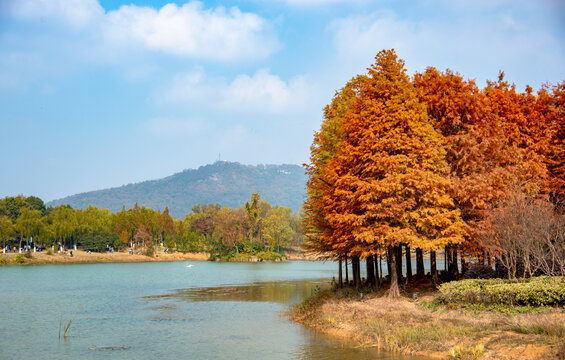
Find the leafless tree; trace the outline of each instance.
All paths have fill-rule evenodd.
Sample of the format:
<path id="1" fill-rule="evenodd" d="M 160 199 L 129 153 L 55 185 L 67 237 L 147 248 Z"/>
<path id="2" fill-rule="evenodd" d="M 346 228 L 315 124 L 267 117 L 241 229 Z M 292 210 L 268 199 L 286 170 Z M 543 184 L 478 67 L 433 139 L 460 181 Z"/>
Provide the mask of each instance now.
<path id="1" fill-rule="evenodd" d="M 498 254 L 502 265 L 506 267 L 509 279 L 517 276 L 530 277 L 540 272 L 550 275 L 563 275 L 565 271 L 565 228 L 564 216 L 556 213 L 553 204 L 544 199 L 530 197 L 520 192 L 514 192 L 499 206 L 489 210 L 482 233 L 484 244 L 491 250 Z"/>

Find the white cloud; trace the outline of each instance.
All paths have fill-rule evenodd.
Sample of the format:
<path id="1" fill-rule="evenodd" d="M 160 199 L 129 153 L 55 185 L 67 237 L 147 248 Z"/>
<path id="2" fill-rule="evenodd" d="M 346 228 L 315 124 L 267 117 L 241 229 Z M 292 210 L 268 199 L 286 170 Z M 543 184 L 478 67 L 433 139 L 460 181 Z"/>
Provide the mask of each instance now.
<path id="1" fill-rule="evenodd" d="M 382 12 L 374 14 L 350 17 L 336 20 L 330 25 L 330 29 L 334 31 L 334 43 L 339 55 L 344 58 L 372 59 L 379 50 L 385 48 L 394 48 L 401 51 L 410 48 L 414 39 L 419 33 L 416 28 L 416 24 L 403 20 L 397 19 L 391 12 Z"/>
<path id="2" fill-rule="evenodd" d="M 285 111 L 291 111 L 303 108 L 308 105 L 308 93 L 309 87 L 306 81 L 305 77 L 295 77 L 286 82 L 280 79 L 278 76 L 270 74 L 268 70 L 264 69 L 260 69 L 251 77 L 247 75 L 239 75 L 230 83 L 225 92 L 225 97 L 223 104 L 227 109 L 254 108 L 258 110 L 274 113 Z"/>
<path id="3" fill-rule="evenodd" d="M 245 13 L 234 7 L 227 9 L 221 6 L 211 9 L 205 9 L 203 3 L 196 1 L 189 2 L 179 7 L 175 4 L 168 4 L 159 9 L 129 5 L 106 13 L 97 0 L 19 0 L 9 3 L 8 12 L 16 20 L 63 26 L 75 31 L 79 30 L 89 32 L 90 36 L 81 38 L 82 41 L 100 41 L 101 44 L 85 44 L 94 46 L 107 56 L 116 56 L 115 52 L 129 51 L 133 48 L 185 57 L 221 61 L 240 60 L 245 59 L 252 60 L 265 58 L 280 48 L 279 44 L 268 21 L 253 13 Z M 63 33 L 63 37 L 68 38 L 71 34 Z"/>
<path id="4" fill-rule="evenodd" d="M 307 80 L 307 76 L 294 77 L 287 81 L 282 80 L 279 76 L 270 73 L 268 69 L 260 69 L 251 76 L 244 74 L 238 75 L 230 82 L 221 77 L 216 77 L 206 74 L 202 68 L 197 67 L 192 71 L 177 77 L 173 82 L 168 90 L 160 92 L 156 97 L 158 103 L 189 103 L 229 112 L 244 113 L 268 113 L 272 114 L 289 113 L 304 110 L 309 104 L 313 87 Z"/>
<path id="5" fill-rule="evenodd" d="M 161 90 L 155 95 L 156 101 L 161 104 L 166 103 L 184 103 L 188 102 L 203 103 L 210 101 L 214 97 L 217 101 L 218 92 L 226 86 L 225 79 L 217 77 L 215 78 L 207 75 L 202 67 L 197 66 L 192 70 L 188 72 L 176 75 L 172 82 L 167 89 Z"/>
<path id="6" fill-rule="evenodd" d="M 459 72 L 468 77 L 477 79 L 481 86 L 486 79 L 494 79 L 500 70 L 504 70 L 511 81 L 516 81 L 520 88 L 527 85 L 516 78 L 529 79 L 531 85 L 535 87 L 546 81 L 553 81 L 562 77 L 565 60 L 562 54 L 560 42 L 542 29 L 533 28 L 517 19 L 505 13 L 495 13 L 487 15 L 479 12 L 471 14 L 456 13 L 454 18 L 442 22 L 430 20 L 418 21 L 398 18 L 394 12 L 377 12 L 367 15 L 353 16 L 336 20 L 328 27 L 333 33 L 334 44 L 340 61 L 361 72 L 373 62 L 374 57 L 380 50 L 394 48 L 401 58 L 405 59 L 409 72 L 422 71 L 428 66 L 434 66 L 442 70 L 448 68 Z M 554 78 L 546 78 L 551 72 Z"/>
<path id="7" fill-rule="evenodd" d="M 108 41 L 135 42 L 139 43 L 148 49 L 183 56 L 219 60 L 231 60 L 245 58 L 263 58 L 269 55 L 277 49 L 279 45 L 270 32 L 269 25 L 265 20 L 256 14 L 244 13 L 235 7 L 228 10 L 222 7 L 211 10 L 204 9 L 201 2 L 189 2 L 180 7 L 174 4 L 167 4 L 159 10 L 147 7 L 139 7 L 134 5 L 124 6 L 107 14 L 107 25 L 104 30 Z"/>

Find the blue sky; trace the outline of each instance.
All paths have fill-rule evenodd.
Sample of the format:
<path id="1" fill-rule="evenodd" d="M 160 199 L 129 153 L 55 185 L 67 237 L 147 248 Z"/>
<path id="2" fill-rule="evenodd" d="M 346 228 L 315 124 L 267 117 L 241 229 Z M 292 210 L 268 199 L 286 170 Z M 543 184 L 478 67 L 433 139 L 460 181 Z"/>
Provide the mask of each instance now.
<path id="1" fill-rule="evenodd" d="M 22 194 L 38 196 L 47 201 L 77 193 L 163 177 L 188 168 L 196 168 L 219 159 L 251 164 L 307 163 L 313 132 L 320 127 L 322 108 L 349 78 L 366 70 L 379 50 L 394 47 L 411 74 L 432 65 L 442 70 L 449 68 L 477 81 L 480 86 L 503 70 L 521 92 L 528 83 L 536 89 L 544 82 L 556 83 L 565 80 L 565 7 L 562 1 L 487 0 L 483 1 L 287 0 L 201 1 L 28 0 L 0 0 L 0 129 L 2 149 L 0 160 L 0 197 Z"/>

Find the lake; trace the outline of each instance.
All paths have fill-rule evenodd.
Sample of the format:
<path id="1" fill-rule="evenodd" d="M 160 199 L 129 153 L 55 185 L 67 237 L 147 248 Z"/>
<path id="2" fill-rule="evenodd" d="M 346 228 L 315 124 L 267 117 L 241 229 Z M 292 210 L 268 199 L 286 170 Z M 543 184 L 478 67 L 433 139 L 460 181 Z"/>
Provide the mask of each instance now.
<path id="1" fill-rule="evenodd" d="M 58 265 L 0 267 L 0 358 L 6 359 L 267 359 L 410 359 L 396 355 L 379 353 L 373 350 L 357 348 L 347 343 L 318 334 L 288 320 L 283 313 L 291 306 L 323 287 L 329 286 L 332 276 L 337 276 L 337 265 L 331 262 L 226 263 L 188 261 L 181 262 Z M 65 338 L 59 336 L 69 319 L 71 322 Z"/>

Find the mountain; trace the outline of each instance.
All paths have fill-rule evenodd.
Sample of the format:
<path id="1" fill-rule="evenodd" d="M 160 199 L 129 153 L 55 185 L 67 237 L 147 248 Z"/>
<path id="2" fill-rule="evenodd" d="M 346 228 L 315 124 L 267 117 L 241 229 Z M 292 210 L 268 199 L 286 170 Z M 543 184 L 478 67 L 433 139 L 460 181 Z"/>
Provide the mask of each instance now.
<path id="1" fill-rule="evenodd" d="M 172 216 L 179 218 L 190 212 L 194 205 L 214 203 L 233 208 L 244 205 L 250 198 L 252 193 L 259 193 L 263 199 L 274 205 L 290 207 L 297 213 L 304 199 L 307 177 L 303 168 L 296 165 L 265 165 L 251 166 L 232 162 L 218 161 L 213 164 L 202 166 L 195 170 L 189 169 L 162 179 L 130 184 L 119 187 L 82 193 L 49 202 L 47 205 L 55 206 L 68 204 L 74 208 L 85 208 L 90 205 L 108 209 L 114 212 L 121 210 L 125 204 L 126 209 L 133 207 L 136 201 L 139 205 L 162 211 L 167 205 Z"/>

